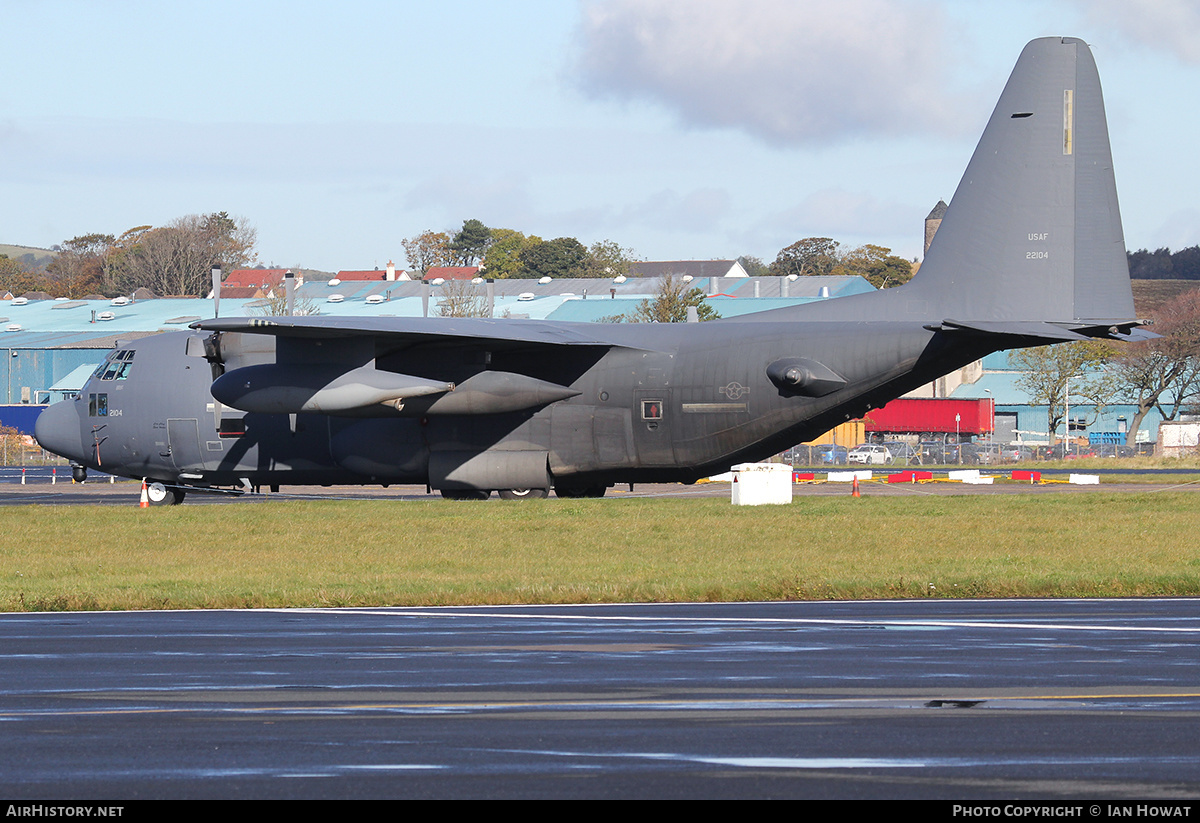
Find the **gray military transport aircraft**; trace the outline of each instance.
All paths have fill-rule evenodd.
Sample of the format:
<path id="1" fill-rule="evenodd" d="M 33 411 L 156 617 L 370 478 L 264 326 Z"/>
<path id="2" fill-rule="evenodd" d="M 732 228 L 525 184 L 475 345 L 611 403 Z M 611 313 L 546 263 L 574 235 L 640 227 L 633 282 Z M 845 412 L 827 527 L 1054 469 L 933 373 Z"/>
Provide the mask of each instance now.
<path id="1" fill-rule="evenodd" d="M 186 490 L 291 485 L 422 483 L 450 498 L 523 497 L 600 497 L 612 483 L 692 481 L 787 449 L 993 351 L 1091 338 L 1132 339 L 1145 335 L 1135 317 L 1099 78 L 1089 48 L 1082 40 L 1056 37 L 1029 42 L 1011 75 L 918 274 L 903 287 L 698 324 L 624 325 L 495 319 L 295 317 L 216 319 L 195 323 L 191 331 L 153 335 L 112 351 L 74 400 L 52 405 L 37 420 L 36 437 L 45 449 L 70 459 L 80 480 L 89 468 L 150 481 L 153 502 L 178 503 Z"/>

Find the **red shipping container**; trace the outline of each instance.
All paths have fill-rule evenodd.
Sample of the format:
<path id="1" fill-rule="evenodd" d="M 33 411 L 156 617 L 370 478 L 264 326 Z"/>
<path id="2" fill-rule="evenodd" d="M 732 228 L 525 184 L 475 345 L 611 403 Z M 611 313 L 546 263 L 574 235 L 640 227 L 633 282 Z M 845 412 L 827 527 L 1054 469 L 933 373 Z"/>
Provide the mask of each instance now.
<path id="1" fill-rule="evenodd" d="M 991 432 L 993 423 L 992 403 L 987 399 L 950 399 L 900 398 L 890 402 L 880 409 L 873 410 L 864 417 L 865 431 L 883 433 L 908 433 L 917 434 L 926 432 L 972 434 L 981 434 Z M 956 424 L 956 414 L 959 418 Z"/>

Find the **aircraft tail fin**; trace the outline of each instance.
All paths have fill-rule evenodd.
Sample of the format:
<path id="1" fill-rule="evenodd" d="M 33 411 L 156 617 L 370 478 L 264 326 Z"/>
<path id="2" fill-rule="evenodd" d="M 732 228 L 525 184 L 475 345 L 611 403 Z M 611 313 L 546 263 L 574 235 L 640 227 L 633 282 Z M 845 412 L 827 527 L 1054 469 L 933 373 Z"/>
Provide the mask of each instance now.
<path id="1" fill-rule="evenodd" d="M 905 320 L 1015 337 L 1053 337 L 1065 329 L 1091 336 L 1128 335 L 1136 321 L 1100 82 L 1090 50 L 1082 40 L 1056 37 L 1033 40 L 1025 47 L 1008 81 L 919 270 L 910 283 L 897 288 L 752 315 L 745 319 Z M 1054 325 L 1039 335 L 1027 334 L 1035 324 Z"/>
<path id="2" fill-rule="evenodd" d="M 1054 37 L 1031 41 L 1021 54 L 917 275 L 908 288 L 908 300 L 927 301 L 945 317 L 971 321 L 994 320 L 1042 321 L 1093 326 L 1131 320 L 1135 317 L 1105 114 L 1098 73 L 1088 45 L 1079 39 Z"/>

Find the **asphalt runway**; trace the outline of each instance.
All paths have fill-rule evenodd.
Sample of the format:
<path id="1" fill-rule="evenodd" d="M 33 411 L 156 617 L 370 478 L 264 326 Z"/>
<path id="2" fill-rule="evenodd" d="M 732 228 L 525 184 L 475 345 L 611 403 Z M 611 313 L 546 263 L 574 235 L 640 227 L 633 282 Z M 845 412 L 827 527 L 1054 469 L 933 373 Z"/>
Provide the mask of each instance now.
<path id="1" fill-rule="evenodd" d="M 9 799 L 264 798 L 911 798 L 978 801 L 1135 799 L 1170 807 L 1200 796 L 1200 600 L 929 601 L 30 614 L 0 614 L 0 794 Z"/>
<path id="2" fill-rule="evenodd" d="M 1100 485 L 1073 485 L 1063 482 L 1031 484 L 1009 482 L 987 485 L 975 485 L 949 481 L 893 484 L 877 481 L 861 483 L 861 494 L 868 496 L 970 495 L 1123 492 L 1200 491 L 1200 482 L 1172 481 L 1171 475 L 1164 475 L 1155 483 L 1113 483 L 1101 481 Z M 279 493 L 264 492 L 249 494 L 221 490 L 210 492 L 189 491 L 183 505 L 278 502 L 286 500 L 359 499 L 410 501 L 442 500 L 439 493 L 428 493 L 422 485 L 396 485 L 386 488 L 377 486 L 283 487 Z M 36 504 L 65 505 L 139 505 L 140 484 L 125 480 L 111 484 L 106 481 L 73 484 L 69 478 L 52 485 L 45 481 L 25 484 L 0 482 L 0 506 Z M 730 500 L 730 484 L 726 482 L 705 482 L 692 485 L 674 484 L 636 484 L 631 491 L 628 485 L 619 485 L 609 489 L 605 499 L 718 497 Z M 844 482 L 794 483 L 792 497 L 851 495 L 851 484 Z M 520 501 L 504 501 L 503 505 L 519 505 Z M 499 498 L 493 495 L 489 503 L 500 503 Z"/>

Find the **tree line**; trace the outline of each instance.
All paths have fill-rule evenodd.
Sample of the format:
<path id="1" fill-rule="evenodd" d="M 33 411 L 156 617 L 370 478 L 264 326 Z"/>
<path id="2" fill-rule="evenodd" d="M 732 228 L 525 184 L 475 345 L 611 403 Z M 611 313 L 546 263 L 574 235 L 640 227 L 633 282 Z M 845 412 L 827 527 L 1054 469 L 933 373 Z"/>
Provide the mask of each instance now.
<path id="1" fill-rule="evenodd" d="M 1161 248 L 1151 252 L 1145 249 L 1127 253 L 1131 278 L 1139 279 L 1165 279 L 1200 280 L 1200 246 L 1192 246 L 1172 253 L 1169 248 Z"/>
<path id="2" fill-rule="evenodd" d="M 256 230 L 243 219 L 219 212 L 203 215 L 187 215 L 160 227 L 147 225 L 131 228 L 118 236 L 96 233 L 77 236 L 55 247 L 56 254 L 43 270 L 31 269 L 14 260 L 0 257 L 0 288 L 16 295 L 39 291 L 58 297 L 114 296 L 145 288 L 161 296 L 205 296 L 211 287 L 211 269 L 216 264 L 225 271 L 252 266 L 256 261 Z"/>
<path id="3" fill-rule="evenodd" d="M 547 240 L 509 228 L 489 228 L 477 219 L 469 219 L 456 231 L 426 231 L 401 241 L 411 270 L 423 277 L 431 267 L 482 266 L 487 276 L 496 279 L 529 278 L 612 277 L 631 274 L 639 260 L 635 252 L 609 240 L 599 241 L 588 247 L 572 236 Z M 869 244 L 844 250 L 839 242 L 827 237 L 809 237 L 797 241 L 781 250 L 769 267 L 760 258 L 744 255 L 737 258 L 750 276 L 811 276 L 815 275 L 862 276 L 878 288 L 888 288 L 908 282 L 914 274 L 912 262 L 891 254 L 890 248 Z"/>
<path id="4" fill-rule="evenodd" d="M 203 296 L 209 291 L 212 266 L 218 265 L 226 272 L 255 265 L 257 231 L 243 219 L 217 212 L 182 217 L 162 226 L 140 225 L 117 235 L 98 233 L 79 235 L 54 247 L 55 256 L 43 269 L 0 255 L 0 289 L 19 295 L 34 292 L 76 299 L 88 296 L 109 297 L 145 288 L 160 296 Z M 410 270 L 422 276 L 433 266 L 482 266 L 488 278 L 609 278 L 633 275 L 639 258 L 633 250 L 607 238 L 587 246 L 572 236 L 548 240 L 510 228 L 489 228 L 477 219 L 469 219 L 456 231 L 426 231 L 401 241 Z M 800 240 L 782 249 L 769 267 L 759 258 L 744 255 L 737 259 L 751 276 L 860 275 L 880 289 L 902 284 L 912 278 L 913 264 L 890 253 L 888 248 L 871 244 L 845 250 L 832 238 L 814 237 Z"/>
<path id="5" fill-rule="evenodd" d="M 637 259 L 634 252 L 610 240 L 599 241 L 588 247 L 572 236 L 547 240 L 509 228 L 489 228 L 477 219 L 468 219 L 457 232 L 428 230 L 401 241 L 411 270 L 423 277 L 431 267 L 482 266 L 488 277 L 496 279 L 578 278 L 614 277 L 628 274 Z"/>
<path id="6" fill-rule="evenodd" d="M 913 263 L 890 253 L 892 249 L 872 244 L 844 250 L 839 242 L 827 237 L 809 237 L 800 240 L 782 249 L 765 273 L 777 276 L 861 276 L 878 289 L 894 287 L 908 282 L 914 275 Z"/>

